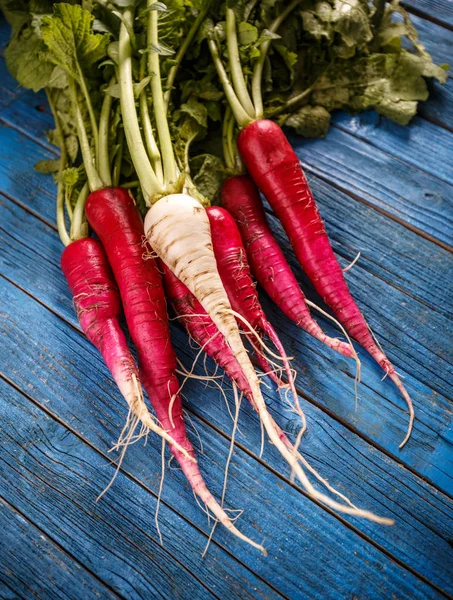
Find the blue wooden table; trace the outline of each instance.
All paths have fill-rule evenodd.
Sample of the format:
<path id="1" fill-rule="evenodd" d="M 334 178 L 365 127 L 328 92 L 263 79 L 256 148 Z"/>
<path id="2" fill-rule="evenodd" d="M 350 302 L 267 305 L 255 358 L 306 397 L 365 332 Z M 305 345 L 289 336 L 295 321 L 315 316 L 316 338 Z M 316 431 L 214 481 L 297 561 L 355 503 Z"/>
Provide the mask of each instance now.
<path id="1" fill-rule="evenodd" d="M 266 559 L 217 527 L 206 557 L 202 557 L 212 525 L 198 506 L 180 470 L 167 469 L 158 519 L 164 544 L 159 541 L 155 518 L 161 472 L 160 444 L 156 438 L 129 448 L 112 489 L 97 503 L 96 498 L 112 477 L 116 455 L 109 452 L 123 425 L 127 411 L 100 358 L 81 333 L 59 265 L 61 248 L 54 222 L 55 186 L 51 178 L 32 171 L 36 161 L 57 155 L 44 134 L 53 124 L 44 98 L 17 87 L 0 58 L 0 406 L 0 597 L 53 599 L 136 598 L 244 599 L 249 598 L 438 598 L 453 595 L 453 386 L 452 347 L 453 209 L 453 79 L 435 89 L 409 128 L 399 127 L 371 112 L 354 117 L 338 113 L 326 139 L 313 141 L 292 140 L 309 177 L 339 260 L 346 266 L 360 250 L 362 257 L 346 277 L 372 328 L 404 378 L 417 410 L 413 437 L 402 452 L 397 449 L 408 425 L 404 402 L 370 359 L 362 352 L 363 376 L 357 408 L 353 397 L 354 365 L 329 351 L 289 323 L 263 298 L 264 306 L 292 356 L 299 375 L 297 383 L 309 425 L 302 452 L 327 479 L 360 506 L 395 519 L 395 527 L 383 527 L 361 520 L 339 516 L 313 501 L 289 479 L 288 470 L 270 444 L 260 457 L 261 431 L 250 407 L 243 405 L 226 498 L 227 507 L 244 509 L 239 525 L 246 534 L 264 542 L 270 554 Z M 215 495 L 220 496 L 233 424 L 219 391 L 192 380 L 184 388 L 190 437 L 198 449 L 201 468 Z M 428 51 L 440 62 L 452 62 L 453 3 L 449 0 L 406 1 Z M 293 434 L 300 424 L 273 390 L 265 390 L 269 409 L 285 430 Z M 182 361 L 189 366 L 195 356 L 181 328 L 172 326 L 173 342 Z M 2 22 L 3 48 L 9 31 Z M 287 244 L 273 220 L 276 233 Z M 321 323 L 333 335 L 328 322 Z"/>

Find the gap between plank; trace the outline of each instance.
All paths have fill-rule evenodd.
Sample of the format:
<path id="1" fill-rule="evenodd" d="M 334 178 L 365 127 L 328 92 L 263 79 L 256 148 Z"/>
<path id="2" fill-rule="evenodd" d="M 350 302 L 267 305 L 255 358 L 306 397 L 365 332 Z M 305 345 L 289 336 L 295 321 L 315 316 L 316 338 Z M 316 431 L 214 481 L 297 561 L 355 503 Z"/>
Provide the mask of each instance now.
<path id="1" fill-rule="evenodd" d="M 339 184 L 331 181 L 324 175 L 314 171 L 313 167 L 304 162 L 303 169 L 315 177 L 316 177 L 333 188 L 338 190 L 345 194 L 354 200 L 372 209 L 393 221 L 403 226 L 409 230 L 430 242 L 452 253 L 453 253 L 453 247 L 423 231 L 399 217 L 389 212 L 385 209 L 376 205 L 352 192 Z M 397 160 L 401 160 L 398 157 L 385 153 L 389 156 L 391 156 Z M 356 137 L 342 129 L 340 130 L 354 137 Z M 441 180 L 446 185 L 452 186 L 447 182 Z M 418 168 L 410 164 L 411 168 Z"/>
<path id="2" fill-rule="evenodd" d="M 450 597 L 448 593 L 402 560 L 398 558 L 342 516 L 320 502 L 314 499 L 305 491 L 240 443 L 236 441 L 235 445 L 243 451 L 246 455 L 255 460 L 265 468 L 323 510 L 335 518 L 347 528 L 399 565 L 446 597 Z M 63 420 L 41 404 L 1 372 L 0 377 L 6 382 L 76 436 L 99 454 L 108 460 L 107 456 L 99 449 L 72 428 Z M 65 319 L 39 300 L 35 298 L 20 286 L 16 284 L 8 278 L 2 275 L 2 277 L 57 317 L 80 335 L 84 334 Z M 226 440 L 230 441 L 230 437 L 218 427 L 193 410 L 189 409 L 198 419 Z M 154 492 L 132 474 L 120 467 L 120 471 L 154 496 Z M 414 475 L 427 483 L 449 498 L 449 494 L 432 484 L 413 470 L 409 469 Z M 382 451 L 379 446 L 371 442 L 364 436 L 356 431 L 351 427 L 346 427 L 373 446 Z M 252 571 L 258 578 L 282 596 L 282 592 L 278 591 L 268 582 Z M 250 572 L 251 569 L 229 553 L 227 549 L 217 543 L 217 545 L 227 552 Z M 189 521 L 183 515 L 179 516 L 207 537 L 205 533 Z M 174 512 L 179 515 L 177 511 L 162 499 L 163 503 Z M 388 457 L 398 462 L 389 452 L 383 451 Z M 335 415 L 330 414 L 331 417 L 342 423 Z M 311 398 L 301 395 L 311 402 Z M 327 415 L 330 411 L 323 410 Z M 403 468 L 408 468 L 406 465 L 402 464 Z M 317 406 L 316 402 L 311 403 Z"/>
<path id="3" fill-rule="evenodd" d="M 439 19 L 411 4 L 409 5 L 404 1 L 400 3 L 408 13 L 412 14 L 448 30 L 453 31 L 453 26 L 446 22 L 441 19 Z"/>
<path id="4" fill-rule="evenodd" d="M 12 595 L 13 600 L 28 600 L 22 595 L 18 594 L 16 590 L 12 590 L 10 586 L 4 582 L 1 582 L 5 587 L 6 588 L 11 591 L 12 594 L 14 594 L 14 598 Z"/>
<path id="5" fill-rule="evenodd" d="M 448 251 L 453 252 L 453 247 L 447 244 L 414 226 L 397 216 L 369 202 L 364 199 L 349 192 L 340 186 L 328 180 L 326 177 L 314 172 L 310 167 L 304 165 L 304 169 L 334 188 L 344 192 L 355 200 L 363 203 L 392 220 L 404 226 L 408 229 L 426 239 Z M 9 121 L 0 115 L 0 122 L 20 133 L 43 148 L 51 152 L 56 156 L 60 155 L 54 146 L 46 143 L 15 124 Z M 384 154 L 432 177 L 448 185 L 451 185 L 443 179 L 423 170 L 418 166 L 408 163 L 397 156 L 379 148 Z M 336 124 L 333 122 L 331 126 L 356 139 L 363 143 L 375 148 L 376 146 Z M 453 131 L 447 126 L 441 125 L 434 120 L 426 118 L 422 115 L 417 115 L 422 119 L 433 124 L 449 131 Z"/>
<path id="6" fill-rule="evenodd" d="M 33 527 L 44 537 L 48 540 L 60 551 L 77 564 L 84 570 L 90 574 L 93 578 L 115 596 L 122 600 L 126 600 L 125 597 L 116 592 L 109 584 L 105 582 L 98 576 L 76 558 L 55 540 L 52 536 L 47 533 L 26 515 L 19 509 L 6 500 L 3 496 L 0 495 L 0 502 L 4 503 L 6 506 L 17 514 L 25 521 Z M 8 383 L 10 381 L 5 380 L 1 373 L 0 376 Z"/>
<path id="7" fill-rule="evenodd" d="M 296 390 L 299 395 L 338 422 L 372 446 L 379 450 L 388 457 L 392 459 L 418 477 L 451 499 L 453 499 L 453 495 L 451 495 L 429 479 L 404 462 L 394 454 L 393 454 L 350 424 L 343 418 L 333 412 L 299 388 L 296 383 Z M 75 326 L 65 318 L 14 281 L 1 273 L 2 277 L 41 305 L 68 325 L 75 331 L 82 335 L 82 331 L 76 326 Z M 424 382 L 414 376 L 414 379 L 426 386 L 432 391 L 440 395 L 448 401 L 452 401 L 442 393 L 432 389 Z M 392 405 L 402 411 L 404 410 L 400 405 L 392 402 Z M 381 395 L 381 398 L 388 400 Z M 56 229 L 52 225 L 51 229 Z M 10 200 L 16 203 L 14 199 Z M 379 393 L 374 390 L 375 393 Z"/>
<path id="8" fill-rule="evenodd" d="M 434 116 L 428 115 L 421 113 L 417 113 L 418 116 L 427 121 L 433 124 L 450 132 L 451 133 L 453 133 L 453 126 L 448 125 L 437 120 Z"/>
<path id="9" fill-rule="evenodd" d="M 55 413 L 42 404 L 3 373 L 0 370 L 0 378 L 51 418 L 58 423 L 91 449 L 111 464 L 111 458 Z M 242 565 L 248 571 L 252 573 L 278 595 L 286 600 L 290 600 L 287 596 L 236 557 L 236 556 L 220 543 L 215 538 L 210 541 L 227 554 L 235 561 Z M 161 497 L 160 502 L 164 505 L 207 539 L 210 535 L 205 532 L 199 527 L 182 514 L 165 499 Z M 157 499 L 157 494 L 142 481 L 123 467 L 121 465 L 118 470 L 125 476 L 143 489 Z M 40 302 L 34 299 L 50 312 L 55 315 L 75 332 L 80 333 L 74 326 Z M 200 582 L 206 589 L 216 597 L 216 594 L 202 582 Z M 26 291 L 10 281 L 10 283 L 31 297 Z M 182 565 L 186 571 L 187 569 L 186 565 Z M 176 559 L 172 556 L 173 559 L 180 564 Z M 429 584 L 433 586 L 436 584 Z"/>

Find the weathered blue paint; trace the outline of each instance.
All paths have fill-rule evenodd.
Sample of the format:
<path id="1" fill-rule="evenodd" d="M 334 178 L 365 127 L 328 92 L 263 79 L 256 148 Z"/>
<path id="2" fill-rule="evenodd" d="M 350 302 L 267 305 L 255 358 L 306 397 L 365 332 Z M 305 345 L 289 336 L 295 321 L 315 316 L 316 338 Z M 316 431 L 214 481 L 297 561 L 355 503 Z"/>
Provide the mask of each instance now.
<path id="1" fill-rule="evenodd" d="M 311 429 L 304 442 L 305 451 L 331 483 L 337 483 L 343 492 L 352 494 L 354 501 L 378 511 L 384 507 L 399 520 L 399 527 L 390 529 L 377 528 L 364 522 L 355 521 L 355 525 L 401 559 L 409 558 L 415 568 L 423 573 L 429 568 L 431 576 L 441 577 L 445 570 L 444 561 L 445 553 L 453 554 L 447 541 L 453 530 L 453 520 L 448 524 L 444 515 L 451 502 L 428 486 L 419 499 L 421 480 L 366 443 L 339 423 L 323 414 L 320 410 L 307 404 L 306 411 Z M 59 244 L 53 231 L 10 202 L 5 201 L 6 230 L 16 230 L 20 214 L 22 226 L 35 235 L 23 245 L 10 236 L 0 239 L 1 247 L 5 248 L 2 259 L 6 275 L 23 289 L 76 327 L 70 299 L 56 263 L 46 258 L 59 250 Z M 229 435 L 231 423 L 217 392 L 199 389 L 196 385 L 188 384 L 185 392 L 189 409 Z M 256 420 L 250 410 L 245 410 L 239 427 L 247 433 L 247 438 L 239 440 L 256 455 L 260 440 Z M 72 407 L 68 410 L 57 397 L 57 406 L 52 408 L 54 401 L 50 398 L 48 407 L 70 423 L 76 415 L 83 424 L 93 421 L 94 428 L 99 428 L 97 420 L 90 415 L 83 416 L 84 405 L 78 403 L 76 412 Z M 285 429 L 290 431 L 294 423 L 293 417 L 284 411 L 275 396 L 268 393 L 267 397 L 272 413 Z M 185 337 L 179 329 L 173 328 L 174 340 L 181 358 L 189 366 L 196 352 L 187 352 Z M 265 451 L 264 460 L 271 468 L 287 473 L 276 453 Z M 374 483 L 367 484 L 367 469 L 376 469 L 382 482 L 377 497 Z M 404 506 L 407 485 L 414 490 L 410 513 L 418 516 L 409 518 Z M 88 432 L 88 439 L 98 446 L 103 443 L 98 432 Z M 21 354 L 21 360 L 27 360 L 27 351 L 18 340 L 14 345 Z M 19 322 L 27 320 L 22 310 L 13 329 L 19 329 Z M 57 371 L 55 389 L 59 390 L 58 379 L 64 375 Z M 101 362 L 95 351 L 86 343 L 94 358 Z M 19 373 L 16 383 L 21 387 L 24 381 Z M 399 492 L 395 487 L 400 480 L 405 482 Z M 39 328 L 30 340 L 38 342 Z M 419 557 L 414 561 L 413 547 L 418 549 Z M 439 522 L 437 520 L 433 505 L 438 506 Z M 77 365 L 83 360 L 78 349 Z M 46 357 L 52 363 L 55 359 L 53 354 Z M 21 269 L 16 258 L 21 253 Z M 55 338 L 50 346 L 61 344 Z M 114 437 L 114 429 L 109 429 L 110 435 Z M 68 364 L 63 373 L 67 378 Z M 55 386 L 52 378 L 47 385 Z M 421 526 L 421 514 L 426 526 Z M 157 456 L 154 464 L 158 467 L 159 462 Z M 84 360 L 87 364 L 92 360 L 88 357 Z M 196 373 L 203 374 L 201 366 Z M 122 422 L 120 408 L 118 420 Z M 36 271 L 42 275 L 37 279 Z M 87 405 L 92 404 L 88 397 Z M 105 408 L 99 410 L 104 414 Z"/>
<path id="2" fill-rule="evenodd" d="M 409 127 L 404 127 L 391 122 L 371 110 L 354 117 L 341 113 L 334 115 L 333 122 L 336 126 L 354 133 L 354 135 L 367 142 L 372 146 L 385 151 L 402 161 L 407 162 L 447 183 L 453 184 L 453 167 L 450 161 L 441 159 L 442 156 L 450 156 L 453 150 L 452 134 L 447 130 L 442 128 L 419 117 L 414 117 Z"/>
<path id="3" fill-rule="evenodd" d="M 451 351 L 452 255 L 434 242 L 450 243 L 452 173 L 447 160 L 453 137 L 447 130 L 449 110 L 439 113 L 450 86 L 421 110 L 439 126 L 418 117 L 410 131 L 366 115 L 361 120 L 340 115 L 326 140 L 294 144 L 309 174 L 337 254 L 345 265 L 361 250 L 362 260 L 346 277 L 375 332 L 405 378 L 418 410 L 413 439 L 402 453 L 396 450 L 408 420 L 401 399 L 368 358 L 362 355 L 364 372 L 357 411 L 353 395 L 353 365 L 325 349 L 288 322 L 264 299 L 265 308 L 294 359 L 309 425 L 303 448 L 308 459 L 337 487 L 359 505 L 395 518 L 398 524 L 391 530 L 353 519 L 343 520 L 316 504 L 289 483 L 287 469 L 271 446 L 259 460 L 260 430 L 254 413 L 243 405 L 238 442 L 231 467 L 226 502 L 229 507 L 246 509 L 239 523 L 246 533 L 264 540 L 271 554 L 265 560 L 217 528 L 206 559 L 200 559 L 210 529 L 180 472 L 167 471 L 159 519 L 165 546 L 160 548 L 154 520 L 160 473 L 160 446 L 156 439 L 129 449 L 114 487 L 98 505 L 94 501 L 113 473 L 107 453 L 123 425 L 126 410 L 99 357 L 79 331 L 67 289 L 58 265 L 61 247 L 53 226 L 55 190 L 52 180 L 32 171 L 35 161 L 56 156 L 44 135 L 52 123 L 43 98 L 17 88 L 11 77 L 2 77 L 5 62 L 0 58 L 0 118 L 5 125 L 0 130 L 0 193 L 0 266 L 0 331 L 0 370 L 8 380 L 0 380 L 1 452 L 0 494 L 7 502 L 0 515 L 8 555 L 0 567 L 0 597 L 32 597 L 77 597 L 324 598 L 435 598 L 440 590 L 453 595 L 453 522 L 452 495 L 452 355 Z M 184 389 L 188 414 L 205 444 L 200 465 L 215 495 L 220 496 L 232 424 L 219 392 L 190 381 Z M 425 21 L 417 23 L 428 48 L 437 59 L 450 48 L 449 32 Z M 270 412 L 289 433 L 295 432 L 299 423 L 273 391 L 265 391 Z M 172 336 L 179 356 L 189 366 L 194 356 L 180 327 L 172 326 Z M 272 226 L 293 263 L 286 240 L 271 215 Z M 435 4 L 443 0 L 424 0 L 423 6 Z"/>
<path id="4" fill-rule="evenodd" d="M 449 246 L 453 246 L 453 186 L 401 160 L 388 152 L 389 148 L 385 145 L 385 151 L 371 145 L 353 134 L 352 119 L 348 117 L 348 127 L 344 129 L 332 127 L 327 137 L 321 140 L 306 140 L 301 144 L 296 135 L 289 137 L 293 144 L 297 144 L 298 156 L 309 174 L 315 174 L 325 181 L 371 205 Z"/>
<path id="5" fill-rule="evenodd" d="M 440 23 L 453 28 L 453 6 L 451 0 L 404 0 L 401 4 L 407 8 L 410 12 L 415 11 L 422 16 L 429 20 L 434 20 Z"/>
<path id="6" fill-rule="evenodd" d="M 119 597 L 101 582 L 76 560 L 65 552 L 46 536 L 39 529 L 2 499 L 0 499 L 0 557 L 0 596 L 3 600 L 21 597 L 35 597 L 56 600 L 82 598 L 87 600 L 114 599 Z"/>

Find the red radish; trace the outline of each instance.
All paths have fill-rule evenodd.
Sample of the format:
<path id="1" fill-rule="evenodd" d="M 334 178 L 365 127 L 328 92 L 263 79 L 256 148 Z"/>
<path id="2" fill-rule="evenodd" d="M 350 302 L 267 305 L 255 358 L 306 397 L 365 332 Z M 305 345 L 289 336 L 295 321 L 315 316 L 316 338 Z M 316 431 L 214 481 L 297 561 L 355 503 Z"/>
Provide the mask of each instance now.
<path id="1" fill-rule="evenodd" d="M 191 337 L 225 372 L 232 381 L 237 384 L 239 390 L 251 400 L 251 390 L 240 366 L 234 355 L 215 325 L 200 303 L 180 280 L 160 260 L 160 267 L 163 274 L 163 278 L 166 295 L 170 301 L 175 312 Z"/>
<path id="2" fill-rule="evenodd" d="M 164 429 L 193 457 L 195 452 L 187 437 L 180 394 L 180 388 L 176 373 L 176 358 L 170 339 L 165 297 L 159 272 L 155 261 L 152 257 L 144 258 L 146 250 L 143 245 L 143 222 L 132 197 L 124 188 L 106 188 L 91 193 L 86 204 L 87 219 L 99 237 L 105 249 L 118 284 L 129 331 L 137 350 L 142 381 L 158 418 Z M 240 538 L 261 549 L 260 545 L 247 538 L 235 527 L 228 516 L 209 491 L 204 481 L 196 461 L 191 461 L 172 444 L 171 449 L 194 491 L 225 527 Z"/>
<path id="3" fill-rule="evenodd" d="M 236 358 L 222 335 L 201 305 L 182 282 L 160 261 L 166 294 L 176 314 L 190 336 L 224 371 L 231 381 L 236 384 L 255 410 L 257 410 L 250 387 Z M 348 498 L 336 490 L 324 479 L 311 466 L 297 451 L 295 447 L 274 420 L 273 422 L 274 428 L 279 437 L 288 449 L 293 453 L 295 452 L 297 457 L 324 486 L 352 506 Z"/>
<path id="4" fill-rule="evenodd" d="M 150 207 L 145 218 L 144 230 L 149 244 L 163 262 L 188 288 L 202 305 L 226 340 L 247 379 L 262 423 L 271 441 L 292 468 L 310 495 L 338 510 L 384 523 L 389 523 L 388 519 L 381 519 L 370 513 L 337 503 L 314 489 L 293 453 L 289 451 L 275 430 L 261 392 L 259 380 L 243 344 L 235 316 L 218 271 L 212 243 L 209 221 L 204 207 L 193 195 L 200 196 L 190 179 L 181 177 L 177 164 L 167 118 L 160 76 L 160 58 L 157 52 L 148 52 L 148 69 L 151 79 L 152 105 L 158 133 L 164 176 L 160 179 L 155 161 L 147 153 L 142 138 L 135 105 L 131 40 L 129 33 L 134 23 L 134 8 L 130 7 L 123 11 L 118 50 L 120 100 L 124 129 L 131 158 L 138 177 L 146 204 Z M 148 12 L 147 41 L 148 47 L 159 46 L 158 10 Z M 190 190 L 192 195 L 180 193 L 181 189 Z"/>
<path id="5" fill-rule="evenodd" d="M 284 313 L 289 318 L 315 338 L 347 357 L 356 357 L 352 346 L 337 339 L 328 337 L 311 315 L 306 303 L 305 297 L 283 253 L 269 228 L 257 187 L 251 178 L 246 175 L 230 177 L 224 184 L 222 190 L 222 206 L 232 214 L 240 231 L 252 273 L 270 297 Z"/>
<path id="6" fill-rule="evenodd" d="M 282 344 L 276 332 L 267 319 L 261 306 L 249 268 L 246 254 L 239 231 L 233 218 L 225 209 L 213 206 L 206 208 L 210 224 L 214 251 L 220 276 L 234 311 L 240 314 L 258 334 L 266 334 L 271 340 L 277 349 L 283 361 L 290 388 L 292 392 L 297 410 L 303 421 L 303 426 L 305 430 L 305 417 L 300 406 L 289 362 Z M 267 360 L 259 359 L 265 371 L 267 371 Z M 259 345 L 251 335 L 251 340 L 257 350 Z"/>
<path id="7" fill-rule="evenodd" d="M 176 441 L 157 425 L 148 411 L 144 402 L 137 369 L 119 322 L 122 310 L 120 296 L 104 250 L 99 241 L 89 238 L 83 238 L 68 245 L 63 252 L 61 259 L 61 268 L 66 278 L 73 297 L 78 319 L 82 329 L 88 338 L 99 351 L 135 418 L 139 419 L 147 429 L 154 431 L 174 445 Z M 180 451 L 188 455 L 187 451 L 178 444 Z"/>
<path id="8" fill-rule="evenodd" d="M 257 120 L 246 126 L 238 136 L 238 146 L 240 153 L 249 172 L 282 223 L 302 267 L 320 295 L 349 333 L 354 338 L 365 348 L 397 386 L 406 401 L 410 416 L 408 432 L 400 447 L 404 446 L 410 436 L 413 424 L 414 414 L 412 402 L 393 366 L 374 340 L 363 316 L 348 288 L 340 265 L 333 251 L 316 204 L 297 156 L 280 127 L 274 122 L 267 120 Z"/>
<path id="9" fill-rule="evenodd" d="M 166 265 L 188 288 L 200 302 L 226 340 L 246 377 L 253 395 L 253 400 L 261 420 L 271 441 L 291 467 L 304 487 L 310 495 L 334 509 L 344 513 L 362 517 L 384 524 L 393 524 L 392 520 L 379 517 L 368 511 L 341 504 L 315 489 L 298 462 L 296 456 L 286 447 L 275 428 L 261 392 L 259 380 L 244 347 L 230 302 L 219 274 L 213 250 L 213 244 L 207 212 L 197 200 L 186 194 L 170 194 L 158 200 L 149 210 L 145 219 L 145 233 L 152 247 Z"/>

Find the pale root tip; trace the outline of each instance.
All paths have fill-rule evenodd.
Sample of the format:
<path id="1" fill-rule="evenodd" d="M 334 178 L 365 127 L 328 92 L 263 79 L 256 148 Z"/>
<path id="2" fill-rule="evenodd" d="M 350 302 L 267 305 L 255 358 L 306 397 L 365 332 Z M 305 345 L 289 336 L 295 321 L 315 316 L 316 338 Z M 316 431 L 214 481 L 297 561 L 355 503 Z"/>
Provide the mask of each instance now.
<path id="1" fill-rule="evenodd" d="M 407 432 L 405 437 L 401 444 L 399 445 L 399 449 L 402 449 L 406 444 L 410 438 L 412 433 L 414 421 L 415 416 L 413 407 L 411 402 L 409 406 L 409 410 L 410 418 Z"/>
<path id="2" fill-rule="evenodd" d="M 403 384 L 395 371 L 390 376 L 400 391 L 407 405 L 409 414 L 409 422 L 407 432 L 405 437 L 401 444 L 399 445 L 399 449 L 402 449 L 406 444 L 410 438 L 412 433 L 414 422 L 415 416 L 413 404 L 411 399 Z"/>

